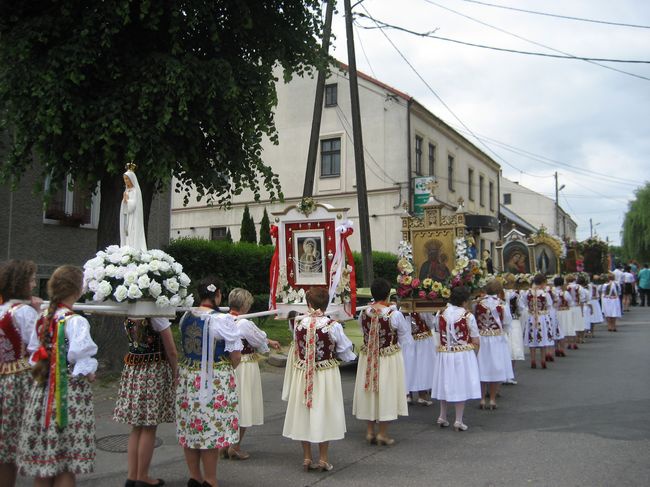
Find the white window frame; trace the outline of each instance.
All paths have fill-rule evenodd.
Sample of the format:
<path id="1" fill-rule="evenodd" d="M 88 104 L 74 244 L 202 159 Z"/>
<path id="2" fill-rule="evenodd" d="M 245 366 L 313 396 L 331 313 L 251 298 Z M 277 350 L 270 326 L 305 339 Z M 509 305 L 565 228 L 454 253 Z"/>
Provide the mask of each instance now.
<path id="1" fill-rule="evenodd" d="M 90 223 L 86 224 L 80 224 L 78 228 L 97 229 L 98 227 L 100 207 L 100 190 L 99 183 L 96 191 L 92 194 L 91 201 L 91 214 Z M 66 179 L 65 188 L 60 188 L 65 190 L 66 194 L 65 201 L 65 214 L 72 213 L 74 201 L 74 190 L 69 189 L 72 179 L 69 174 Z M 60 220 L 45 217 L 47 208 L 44 205 L 43 212 L 43 223 L 54 225 L 63 225 Z M 51 182 L 51 176 L 48 176 L 45 182 L 45 191 L 48 192 Z"/>

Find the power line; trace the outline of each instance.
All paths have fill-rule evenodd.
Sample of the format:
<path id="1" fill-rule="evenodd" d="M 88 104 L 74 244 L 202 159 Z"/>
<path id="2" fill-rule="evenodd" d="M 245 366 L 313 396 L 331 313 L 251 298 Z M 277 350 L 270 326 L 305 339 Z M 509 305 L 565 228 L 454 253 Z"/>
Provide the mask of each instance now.
<path id="1" fill-rule="evenodd" d="M 477 23 L 532 44 L 565 55 L 572 55 L 571 53 L 565 52 L 535 41 L 529 39 L 496 26 L 490 24 L 452 9 L 439 4 L 432 0 L 424 0 L 425 2 Z M 648 77 L 622 70 L 614 67 L 601 64 L 597 61 L 585 60 L 583 61 L 603 68 L 648 81 L 650 81 Z"/>
<path id="2" fill-rule="evenodd" d="M 371 30 L 384 28 L 388 28 L 400 31 L 421 37 L 440 40 L 477 48 L 524 55 L 562 59 L 586 61 L 593 61 L 619 63 L 650 64 L 650 60 L 631 60 L 607 58 L 601 58 L 547 53 L 519 50 L 486 45 L 469 42 L 451 38 L 434 35 L 435 31 L 421 32 L 415 31 L 370 17 L 358 12 L 358 16 L 370 19 L 381 27 L 366 26 L 357 24 L 360 27 L 367 30 Z"/>
<path id="3" fill-rule="evenodd" d="M 476 0 L 461 0 L 463 1 L 482 5 L 497 8 L 522 12 L 532 14 L 557 18 L 568 20 L 579 21 L 600 24 L 645 29 L 650 29 L 650 26 L 609 21 L 562 15 L 518 8 L 502 5 L 498 5 Z"/>
<path id="4" fill-rule="evenodd" d="M 357 30 L 357 34 L 355 38 L 356 39 L 358 39 L 361 49 L 362 52 L 365 59 L 374 78 L 378 78 L 377 77 L 371 64 L 366 53 L 361 37 Z"/>

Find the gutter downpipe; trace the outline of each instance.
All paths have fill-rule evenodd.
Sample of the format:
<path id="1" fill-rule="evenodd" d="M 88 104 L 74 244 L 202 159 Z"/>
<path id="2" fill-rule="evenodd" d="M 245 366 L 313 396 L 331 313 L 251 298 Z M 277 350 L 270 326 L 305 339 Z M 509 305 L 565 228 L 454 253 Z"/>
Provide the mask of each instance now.
<path id="1" fill-rule="evenodd" d="M 412 214 L 413 208 L 412 209 L 413 194 L 411 174 L 411 117 L 410 119 L 411 111 L 412 101 L 410 98 L 407 102 L 407 166 L 407 174 L 408 196 L 408 208 L 409 214 Z"/>

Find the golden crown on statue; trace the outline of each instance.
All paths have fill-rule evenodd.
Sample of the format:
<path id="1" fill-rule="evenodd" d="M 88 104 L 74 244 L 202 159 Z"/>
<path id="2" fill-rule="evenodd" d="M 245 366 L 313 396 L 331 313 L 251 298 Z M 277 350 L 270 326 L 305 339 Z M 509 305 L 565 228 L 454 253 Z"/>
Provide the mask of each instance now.
<path id="1" fill-rule="evenodd" d="M 126 170 L 133 172 L 137 169 L 137 165 L 132 161 L 131 162 L 126 164 Z"/>

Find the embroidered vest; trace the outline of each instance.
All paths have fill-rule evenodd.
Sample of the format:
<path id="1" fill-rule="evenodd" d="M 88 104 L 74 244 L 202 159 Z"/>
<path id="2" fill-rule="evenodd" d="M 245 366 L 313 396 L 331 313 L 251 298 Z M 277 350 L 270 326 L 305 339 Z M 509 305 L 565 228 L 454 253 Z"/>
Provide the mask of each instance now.
<path id="1" fill-rule="evenodd" d="M 181 338 L 181 349 L 186 359 L 200 363 L 202 359 L 203 332 L 207 333 L 207 320 L 202 316 L 197 316 L 192 313 L 187 313 L 181 322 L 180 326 Z M 222 339 L 215 342 L 214 360 L 217 361 L 223 356 L 228 355 L 225 351 L 225 343 Z"/>
<path id="2" fill-rule="evenodd" d="M 334 359 L 336 355 L 335 348 L 335 342 L 333 342 L 329 335 L 330 325 L 333 321 L 329 320 L 326 325 L 316 328 L 315 333 L 316 346 L 315 357 L 315 362 L 319 362 Z M 295 341 L 297 353 L 301 360 L 306 360 L 308 327 L 300 326 L 296 328 L 295 335 Z"/>
<path id="3" fill-rule="evenodd" d="M 159 333 L 154 330 L 149 319 L 137 320 L 132 320 L 128 317 L 124 322 L 124 326 L 129 342 L 129 352 L 133 355 L 139 355 L 159 353 L 163 351 L 162 339 Z"/>
<path id="4" fill-rule="evenodd" d="M 391 326 L 390 322 L 393 311 L 390 311 L 389 313 L 382 315 L 378 318 L 379 324 L 379 348 L 381 349 L 389 347 L 397 344 L 398 338 L 397 332 Z M 368 346 L 368 338 L 370 330 L 371 321 L 371 317 L 364 311 L 362 315 L 362 329 L 364 336 L 364 345 Z"/>
<path id="5" fill-rule="evenodd" d="M 409 317 L 411 326 L 411 334 L 415 336 L 416 335 L 425 334 L 431 331 L 429 329 L 425 321 L 419 313 L 411 313 Z"/>
<path id="6" fill-rule="evenodd" d="M 537 313 L 544 313 L 549 311 L 548 308 L 545 294 L 538 295 L 533 293 L 530 290 L 527 294 L 527 304 L 529 313 L 532 315 L 537 311 Z"/>
<path id="7" fill-rule="evenodd" d="M 15 362 L 27 356 L 27 352 L 19 331 L 13 321 L 13 313 L 23 304 L 17 303 L 9 307 L 0 319 L 0 364 Z"/>
<path id="8" fill-rule="evenodd" d="M 486 300 L 482 300 L 477 304 L 475 315 L 478 327 L 480 331 L 490 330 L 491 331 L 496 331 L 501 330 L 501 328 L 494 317 L 492 312 L 485 301 Z M 504 320 L 504 306 L 500 303 L 496 306 L 496 310 L 502 325 Z"/>
<path id="9" fill-rule="evenodd" d="M 555 302 L 559 310 L 565 310 L 569 309 L 569 302 L 566 297 L 562 289 L 559 288 L 554 290 L 552 294 Z"/>
<path id="10" fill-rule="evenodd" d="M 458 320 L 451 324 L 449 324 L 444 316 L 444 314 L 440 316 L 439 320 L 440 340 L 440 344 L 442 347 L 453 346 L 463 346 L 469 344 L 470 340 L 469 325 L 469 312 L 465 312 Z M 456 343 L 448 343 L 447 338 L 447 327 L 452 326 L 456 336 Z M 450 337 L 453 341 L 453 338 L 450 334 Z"/>
<path id="11" fill-rule="evenodd" d="M 618 299 L 619 295 L 617 287 L 614 283 L 610 283 L 612 284 L 606 284 L 603 288 L 603 296 L 604 298 L 613 299 Z"/>
<path id="12" fill-rule="evenodd" d="M 567 290 L 570 294 L 574 304 L 572 305 L 577 306 L 579 302 L 579 288 L 576 284 L 571 284 L 567 286 Z"/>
<path id="13" fill-rule="evenodd" d="M 596 285 L 592 285 L 591 288 L 591 299 L 594 300 L 598 299 L 598 290 Z"/>

